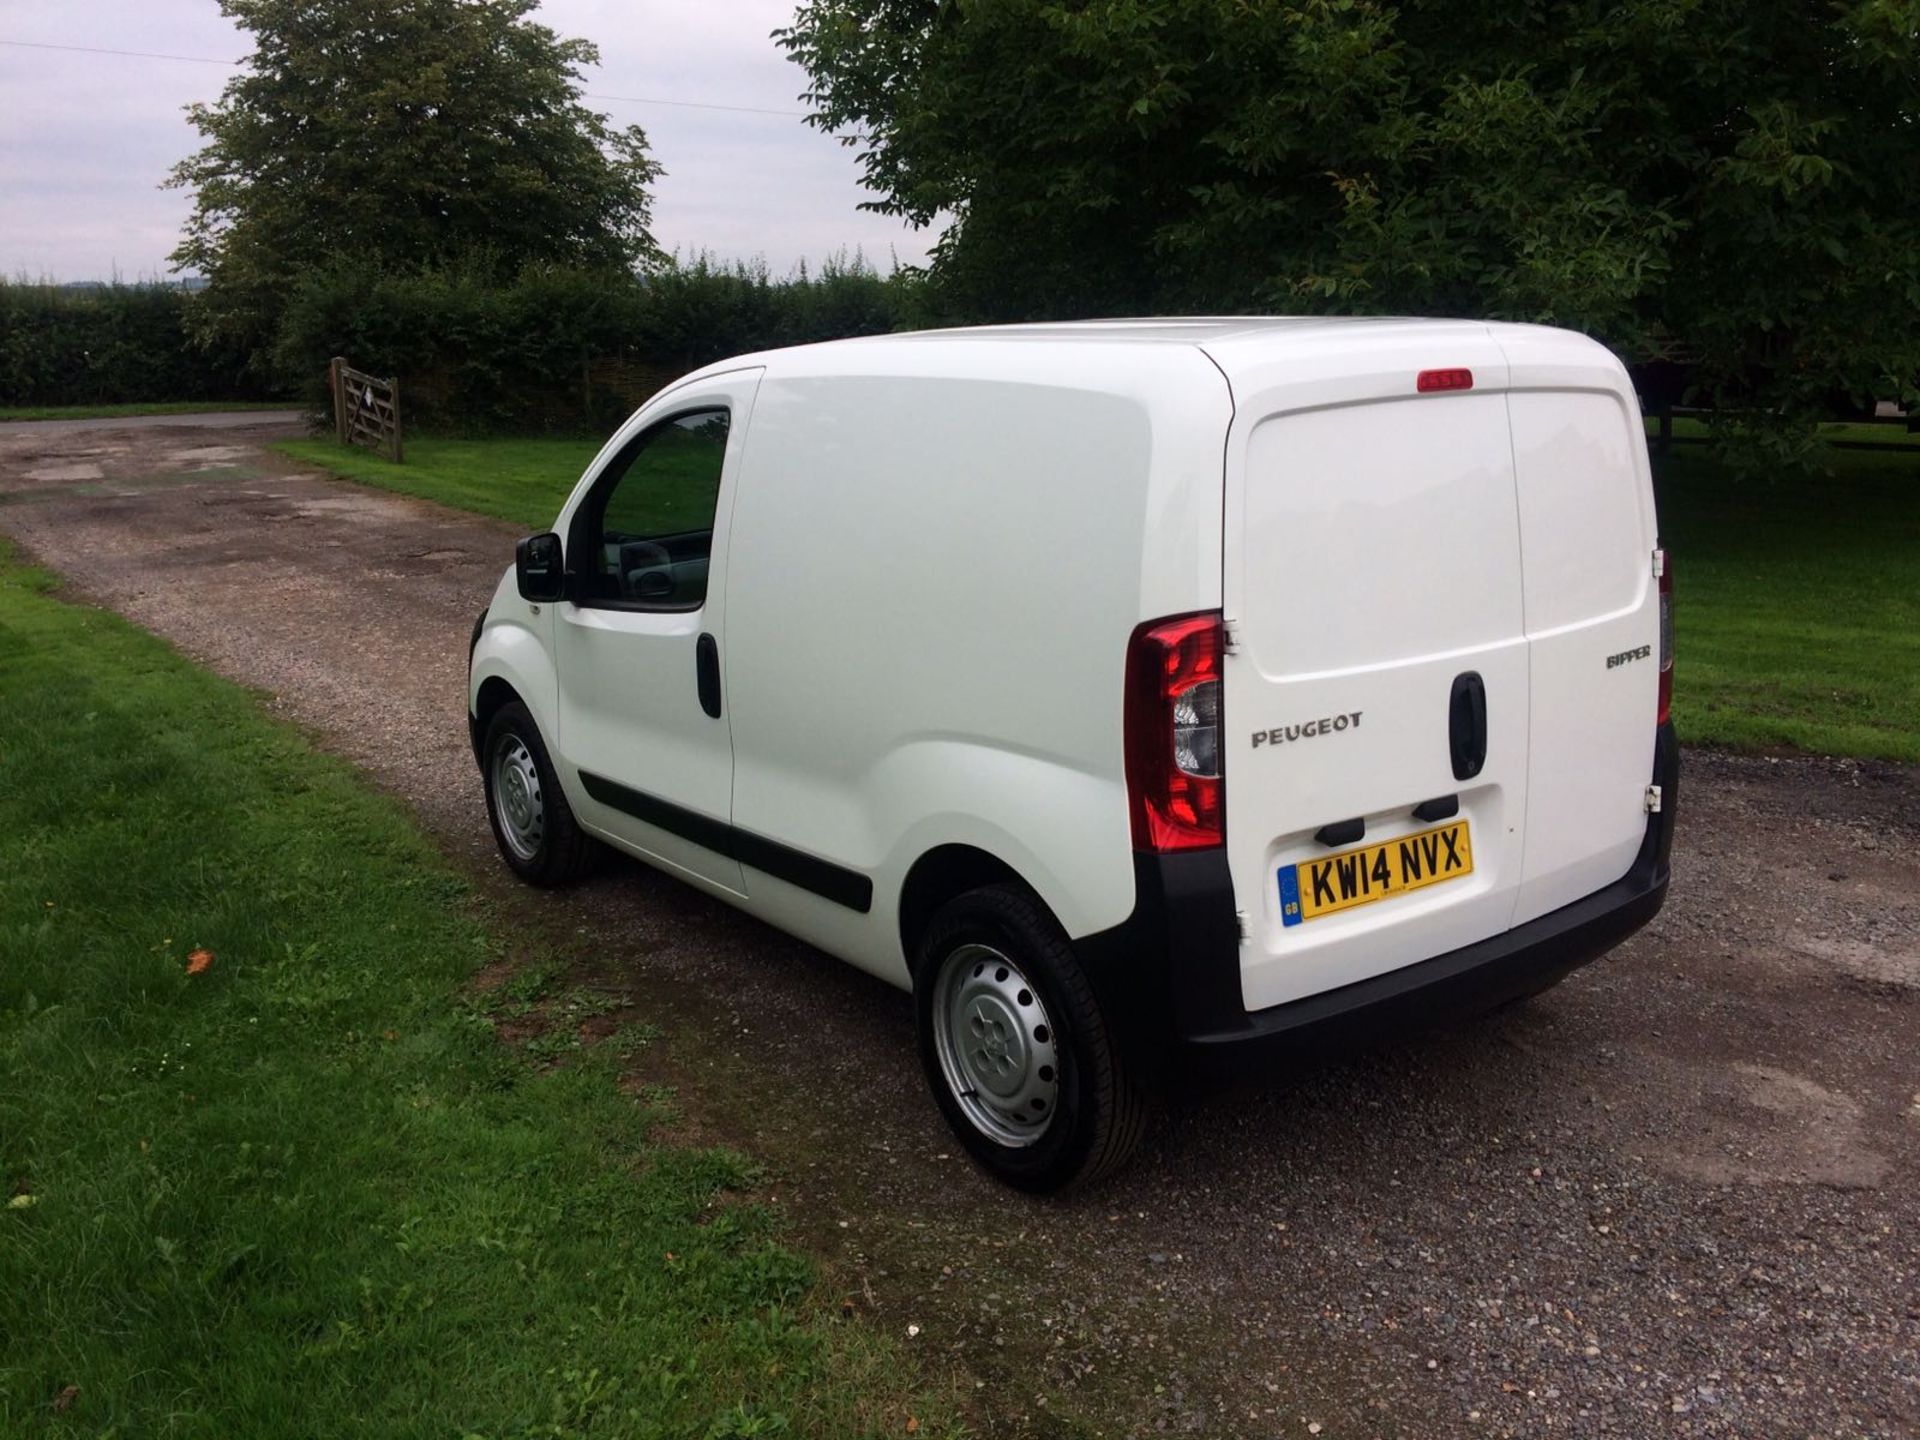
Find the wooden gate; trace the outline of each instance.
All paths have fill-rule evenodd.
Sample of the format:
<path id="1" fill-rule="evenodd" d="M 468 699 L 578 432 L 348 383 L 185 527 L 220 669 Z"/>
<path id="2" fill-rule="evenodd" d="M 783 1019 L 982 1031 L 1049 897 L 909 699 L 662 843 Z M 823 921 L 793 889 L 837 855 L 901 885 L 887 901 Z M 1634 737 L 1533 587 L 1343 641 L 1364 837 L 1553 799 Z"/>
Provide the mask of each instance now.
<path id="1" fill-rule="evenodd" d="M 330 386 L 334 404 L 337 440 L 343 445 L 359 445 L 387 455 L 397 464 L 403 461 L 403 440 L 397 378 L 379 378 L 351 368 L 343 358 L 335 357 L 330 364 Z"/>

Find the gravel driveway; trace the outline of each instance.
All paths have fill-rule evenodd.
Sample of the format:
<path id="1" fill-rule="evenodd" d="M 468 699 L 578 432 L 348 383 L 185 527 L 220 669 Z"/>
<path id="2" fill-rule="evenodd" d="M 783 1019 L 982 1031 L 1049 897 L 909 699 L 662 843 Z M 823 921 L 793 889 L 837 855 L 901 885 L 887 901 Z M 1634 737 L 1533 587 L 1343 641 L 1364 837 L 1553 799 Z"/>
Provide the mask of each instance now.
<path id="1" fill-rule="evenodd" d="M 576 893 L 542 897 L 499 883 L 462 724 L 465 640 L 516 538 L 499 524 L 323 479 L 262 448 L 286 427 L 255 421 L 212 429 L 127 422 L 57 430 L 0 426 L 0 527 L 73 585 L 250 687 L 403 799 L 478 877 L 488 906 L 564 940 L 599 983 L 625 988 L 669 1033 L 634 1079 L 678 1082 L 690 1135 L 738 1144 L 768 1161 L 768 1197 L 823 1255 L 851 1310 L 901 1334 L 975 1397 L 982 1430 L 1003 1434 L 1825 1436 L 1920 1436 L 1920 776 L 1897 765 L 1688 753 L 1673 898 L 1657 924 L 1614 955 L 1522 1008 L 1298 1078 L 1185 1102 L 1165 1114 L 1135 1167 L 1096 1192 L 1047 1203 L 997 1189 L 960 1160 L 922 1088 L 904 998 L 641 867 L 621 864 Z"/>

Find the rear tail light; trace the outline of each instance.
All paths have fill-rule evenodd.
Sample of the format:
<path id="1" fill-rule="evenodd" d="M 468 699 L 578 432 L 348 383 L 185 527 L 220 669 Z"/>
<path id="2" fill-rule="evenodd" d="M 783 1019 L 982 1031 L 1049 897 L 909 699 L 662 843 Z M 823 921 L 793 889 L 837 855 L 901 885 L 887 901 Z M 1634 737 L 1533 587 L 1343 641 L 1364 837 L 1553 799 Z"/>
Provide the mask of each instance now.
<path id="1" fill-rule="evenodd" d="M 1674 643 L 1673 616 L 1673 578 L 1671 557 L 1664 548 L 1656 552 L 1659 601 L 1659 657 L 1658 724 L 1669 723 L 1673 688 Z"/>
<path id="2" fill-rule="evenodd" d="M 1131 636 L 1126 665 L 1125 761 L 1134 847 L 1144 851 L 1188 850 L 1222 845 L 1224 815 L 1220 717 L 1223 626 L 1217 611 L 1143 623 Z"/>

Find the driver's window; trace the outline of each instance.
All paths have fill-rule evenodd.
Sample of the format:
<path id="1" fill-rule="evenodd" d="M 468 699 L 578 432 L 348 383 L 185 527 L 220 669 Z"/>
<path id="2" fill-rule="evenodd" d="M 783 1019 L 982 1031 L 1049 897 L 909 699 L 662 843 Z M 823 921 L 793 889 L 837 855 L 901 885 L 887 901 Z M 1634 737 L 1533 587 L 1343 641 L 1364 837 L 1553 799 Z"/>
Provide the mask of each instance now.
<path id="1" fill-rule="evenodd" d="M 580 567 L 587 599 L 647 609 L 686 610 L 704 603 L 712 536 L 729 424 L 727 410 L 711 409 L 686 413 L 649 428 L 628 445 L 596 487 L 586 517 L 587 564 Z"/>

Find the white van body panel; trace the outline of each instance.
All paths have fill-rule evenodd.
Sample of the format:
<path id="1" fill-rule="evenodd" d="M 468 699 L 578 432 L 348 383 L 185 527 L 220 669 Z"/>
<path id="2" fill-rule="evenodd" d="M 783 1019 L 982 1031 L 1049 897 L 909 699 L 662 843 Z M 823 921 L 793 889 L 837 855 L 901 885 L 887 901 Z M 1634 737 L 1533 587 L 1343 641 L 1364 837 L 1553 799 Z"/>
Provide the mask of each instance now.
<path id="1" fill-rule="evenodd" d="M 1086 339 L 1041 346 L 923 338 L 796 350 L 767 368 L 733 518 L 724 674 L 736 749 L 733 824 L 873 876 L 876 904 L 862 927 L 828 899 L 748 873 L 748 908 L 903 986 L 908 982 L 896 904 L 912 863 L 939 845 L 970 845 L 1002 860 L 1038 892 L 1071 935 L 1092 933 L 1125 920 L 1135 901 L 1120 726 L 1126 637 L 1141 619 L 1208 604 L 1219 588 L 1217 471 L 1230 402 L 1220 373 L 1192 346 L 1132 348 Z"/>
<path id="2" fill-rule="evenodd" d="M 1245 1007 L 1255 1011 L 1351 983 L 1488 938 L 1597 890 L 1626 873 L 1646 833 L 1645 787 L 1652 768 L 1658 676 L 1658 597 L 1650 573 L 1655 528 L 1643 424 L 1623 367 L 1598 344 L 1560 330 L 1470 322 L 1359 322 L 1293 331 L 1287 346 L 1259 333 L 1206 342 L 1234 389 L 1236 412 L 1227 450 L 1224 609 L 1236 644 L 1226 663 L 1227 847 L 1243 923 L 1242 982 Z M 1473 877 L 1287 927 L 1280 916 L 1279 869 L 1326 851 L 1313 837 L 1322 824 L 1361 818 L 1369 844 L 1428 828 L 1409 813 L 1423 799 L 1452 794 L 1471 827 Z M 1489 715 L 1486 765 L 1471 781 L 1456 782 L 1449 763 L 1445 705 L 1453 677 L 1470 670 L 1484 678 Z M 1252 731 L 1358 712 L 1358 724 L 1307 744 L 1251 747 Z M 1411 383 L 1421 370 L 1470 368 L 1470 391 L 1418 394 Z M 1607 657 L 1646 649 L 1642 662 L 1608 672 Z"/>
<path id="3" fill-rule="evenodd" d="M 1644 787 L 1631 782 L 1651 771 L 1655 733 L 1646 718 L 1657 710 L 1659 598 L 1651 561 L 1658 539 L 1643 421 L 1626 372 L 1614 356 L 1595 343 L 1542 327 L 1500 328 L 1499 341 L 1512 366 L 1508 399 L 1518 482 L 1535 734 L 1530 756 L 1526 859 L 1513 924 L 1524 923 L 1592 892 L 1624 874 L 1641 844 L 1646 818 Z"/>
<path id="4" fill-rule="evenodd" d="M 1481 940 L 1508 928 L 1522 874 L 1529 708 L 1520 542 L 1505 397 L 1506 359 L 1483 325 L 1436 322 L 1422 326 L 1344 326 L 1317 343 L 1279 350 L 1234 340 L 1210 347 L 1234 386 L 1236 411 L 1226 450 L 1224 608 L 1234 642 L 1225 667 L 1227 850 L 1243 924 L 1242 988 L 1249 1011 L 1295 1000 Z M 1284 923 L 1278 879 L 1281 868 L 1328 853 L 1315 834 L 1324 825 L 1362 819 L 1370 845 L 1429 828 L 1410 814 L 1417 803 L 1454 794 L 1468 823 L 1475 870 L 1471 877 L 1300 923 Z M 1447 719 L 1452 681 L 1467 671 L 1484 678 L 1490 715 L 1485 768 L 1464 784 L 1450 770 Z M 1358 717 L 1347 729 L 1290 742 L 1254 744 L 1254 733 L 1334 716 Z M 1415 374 L 1436 367 L 1470 367 L 1474 386 L 1463 393 L 1415 394 Z"/>
<path id="5" fill-rule="evenodd" d="M 715 719 L 701 712 L 688 687 L 696 638 L 704 632 L 726 640 L 725 590 L 731 505 L 749 442 L 755 398 L 763 372 L 757 367 L 731 366 L 708 372 L 657 397 L 621 432 L 624 439 L 670 415 L 725 407 L 731 416 L 714 517 L 706 596 L 699 609 L 654 612 L 584 606 L 563 602 L 554 606 L 553 637 L 559 688 L 559 743 L 562 774 L 590 773 L 724 823 L 731 808 L 734 764 L 728 716 Z M 738 860 L 623 811 L 577 786 L 568 792 L 577 819 L 588 831 L 708 882 L 725 896 L 745 893 L 745 880 Z M 595 478 L 619 448 L 598 456 L 562 514 L 567 527 Z"/>

